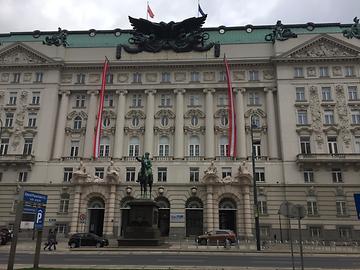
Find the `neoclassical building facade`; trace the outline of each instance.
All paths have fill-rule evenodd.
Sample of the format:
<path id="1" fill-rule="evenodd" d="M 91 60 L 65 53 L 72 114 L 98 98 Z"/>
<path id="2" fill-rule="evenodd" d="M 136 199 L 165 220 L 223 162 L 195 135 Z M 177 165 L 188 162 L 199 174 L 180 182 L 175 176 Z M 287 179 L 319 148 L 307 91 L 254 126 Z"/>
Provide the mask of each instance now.
<path id="1" fill-rule="evenodd" d="M 360 228 L 353 195 L 360 192 L 359 168 L 360 160 L 360 63 L 359 25 L 355 20 L 354 24 L 312 24 L 259 26 L 203 28 L 213 46 L 206 49 L 182 52 L 166 49 L 155 52 L 141 51 L 134 53 L 126 49 L 132 30 L 29 32 L 0 34 L 0 114 L 1 122 L 0 169 L 0 226 L 12 226 L 20 188 L 48 195 L 45 226 L 57 226 L 59 234 L 91 231 L 111 237 L 121 237 L 129 201 L 140 197 L 140 188 L 136 179 L 141 164 L 134 158 L 150 151 L 153 165 L 154 183 L 151 196 L 159 203 L 159 226 L 162 235 L 168 237 L 191 237 L 212 229 L 233 229 L 241 238 L 252 239 L 254 231 L 253 176 L 256 180 L 261 233 L 263 239 L 287 238 L 288 221 L 279 214 L 279 207 L 285 200 L 305 206 L 307 214 L 302 223 L 303 235 L 308 239 L 349 241 L 360 239 Z M 223 57 L 224 53 L 229 61 L 236 117 L 236 157 L 227 157 L 229 128 L 227 84 Z M 106 56 L 110 62 L 105 94 L 99 159 L 94 159 L 92 153 L 99 98 L 102 67 Z M 255 176 L 252 175 L 252 149 L 255 154 Z"/>

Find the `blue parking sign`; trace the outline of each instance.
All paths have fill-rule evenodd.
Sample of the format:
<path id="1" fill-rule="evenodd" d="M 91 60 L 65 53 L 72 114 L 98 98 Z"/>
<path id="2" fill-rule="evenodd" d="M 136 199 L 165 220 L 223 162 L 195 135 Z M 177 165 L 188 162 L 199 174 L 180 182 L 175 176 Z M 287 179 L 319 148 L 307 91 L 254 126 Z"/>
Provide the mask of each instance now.
<path id="1" fill-rule="evenodd" d="M 43 208 L 37 208 L 36 211 L 35 220 L 34 225 L 35 229 L 39 230 L 43 229 L 44 222 L 45 216 L 45 209 Z"/>
<path id="2" fill-rule="evenodd" d="M 354 194 L 354 199 L 357 212 L 358 219 L 360 219 L 360 193 L 356 194 Z"/>

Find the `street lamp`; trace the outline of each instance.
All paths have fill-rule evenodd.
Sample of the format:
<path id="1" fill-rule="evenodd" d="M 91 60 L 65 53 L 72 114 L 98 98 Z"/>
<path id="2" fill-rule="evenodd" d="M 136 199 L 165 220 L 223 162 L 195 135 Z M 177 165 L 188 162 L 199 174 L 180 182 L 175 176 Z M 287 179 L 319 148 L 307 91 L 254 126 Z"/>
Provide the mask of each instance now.
<path id="1" fill-rule="evenodd" d="M 253 132 L 255 127 L 256 128 L 257 127 L 255 123 L 254 118 L 255 115 L 251 115 L 251 125 L 250 129 L 251 133 L 252 156 L 252 160 L 253 178 L 253 186 L 254 206 L 255 226 L 256 243 L 257 249 L 259 252 L 261 250 L 260 239 L 259 216 L 258 205 L 257 192 L 256 179 L 255 174 L 256 176 L 255 163 L 255 156 L 254 137 Z"/>
<path id="2" fill-rule="evenodd" d="M 1 139 L 2 132 L 3 126 L 3 122 L 1 118 L 0 119 L 0 141 Z"/>

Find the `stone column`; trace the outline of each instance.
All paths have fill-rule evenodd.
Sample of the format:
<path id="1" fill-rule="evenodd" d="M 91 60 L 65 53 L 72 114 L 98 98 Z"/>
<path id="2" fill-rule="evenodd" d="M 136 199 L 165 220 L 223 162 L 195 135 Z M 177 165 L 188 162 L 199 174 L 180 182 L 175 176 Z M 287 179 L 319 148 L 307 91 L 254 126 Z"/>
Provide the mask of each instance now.
<path id="1" fill-rule="evenodd" d="M 252 221 L 251 208 L 250 191 L 250 187 L 249 185 L 245 185 L 244 187 L 243 185 L 243 205 L 244 221 L 244 225 L 243 223 L 244 228 L 245 238 L 251 238 L 252 236 Z"/>
<path id="2" fill-rule="evenodd" d="M 92 157 L 93 147 L 93 142 L 95 133 L 96 119 L 98 109 L 97 102 L 97 97 L 98 91 L 96 90 L 92 90 L 94 91 L 88 91 L 87 94 L 90 95 L 90 98 L 88 106 L 88 116 L 86 124 L 85 144 L 84 149 L 84 158 L 90 158 Z"/>
<path id="3" fill-rule="evenodd" d="M 157 91 L 152 89 L 153 90 L 145 90 L 145 94 L 147 94 L 146 111 L 145 132 L 144 152 L 148 152 L 152 155 L 153 154 L 154 144 L 154 117 L 155 103 L 155 99 L 154 95 Z"/>
<path id="4" fill-rule="evenodd" d="M 65 132 L 66 122 L 68 107 L 70 91 L 61 91 L 60 94 L 62 95 L 61 99 L 59 112 L 58 117 L 56 132 L 56 136 L 54 149 L 53 156 L 54 159 L 60 159 L 63 155 L 64 144 L 65 138 Z"/>
<path id="5" fill-rule="evenodd" d="M 215 91 L 215 89 L 204 89 L 204 93 L 206 93 L 205 110 L 206 117 L 205 120 L 206 125 L 205 136 L 205 158 L 208 159 L 214 159 L 215 157 L 215 143 L 214 136 L 215 138 L 214 131 L 214 123 L 213 94 Z"/>
<path id="6" fill-rule="evenodd" d="M 177 159 L 183 159 L 184 157 L 184 97 L 185 89 L 175 89 L 174 92 L 176 95 L 176 109 L 175 128 L 174 149 L 174 158 Z"/>
<path id="7" fill-rule="evenodd" d="M 213 210 L 214 206 L 213 199 L 213 186 L 209 185 L 207 187 L 206 210 L 206 215 L 207 231 L 213 230 L 214 228 L 214 217 Z"/>
<path id="8" fill-rule="evenodd" d="M 117 111 L 116 126 L 115 135 L 114 150 L 113 157 L 116 158 L 121 159 L 123 156 L 123 145 L 124 135 L 125 115 L 126 97 L 127 91 L 125 90 L 120 90 L 116 92 L 119 96 L 118 97 Z"/>
<path id="9" fill-rule="evenodd" d="M 244 105 L 243 96 L 245 92 L 245 88 L 237 88 L 233 90 L 236 94 L 236 99 L 235 106 L 236 116 L 237 136 L 238 140 L 237 141 L 237 149 L 236 147 L 237 158 L 246 159 L 246 139 L 245 126 L 244 109 Z"/>
<path id="10" fill-rule="evenodd" d="M 108 213 L 107 220 L 107 224 L 106 228 L 105 233 L 107 236 L 113 236 L 113 230 L 115 211 L 115 205 L 116 189 L 116 185 L 111 185 L 110 190 L 109 198 L 108 202 L 109 202 L 107 207 Z"/>
<path id="11" fill-rule="evenodd" d="M 264 90 L 266 94 L 266 107 L 267 115 L 268 137 L 268 155 L 270 159 L 277 159 L 279 158 L 278 151 L 278 147 L 276 134 L 276 130 L 275 107 L 273 93 L 274 89 L 269 88 L 265 88 Z"/>
<path id="12" fill-rule="evenodd" d="M 81 186 L 77 185 L 75 188 L 74 202 L 73 203 L 72 216 L 70 230 L 70 234 L 73 234 L 78 232 L 78 228 L 79 212 L 81 196 Z"/>

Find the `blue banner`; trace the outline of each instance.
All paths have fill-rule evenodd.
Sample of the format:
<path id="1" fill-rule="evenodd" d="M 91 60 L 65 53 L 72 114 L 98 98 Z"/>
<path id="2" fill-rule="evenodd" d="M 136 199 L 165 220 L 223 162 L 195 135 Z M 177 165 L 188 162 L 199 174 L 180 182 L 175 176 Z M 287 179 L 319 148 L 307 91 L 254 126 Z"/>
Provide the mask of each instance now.
<path id="1" fill-rule="evenodd" d="M 46 204 L 47 202 L 47 195 L 45 195 L 37 193 L 26 191 L 25 190 L 23 200 L 26 202 L 32 202 L 42 204 Z"/>
<path id="2" fill-rule="evenodd" d="M 354 194 L 354 199 L 357 212 L 358 219 L 360 219 L 360 194 L 358 193 L 359 194 Z"/>

